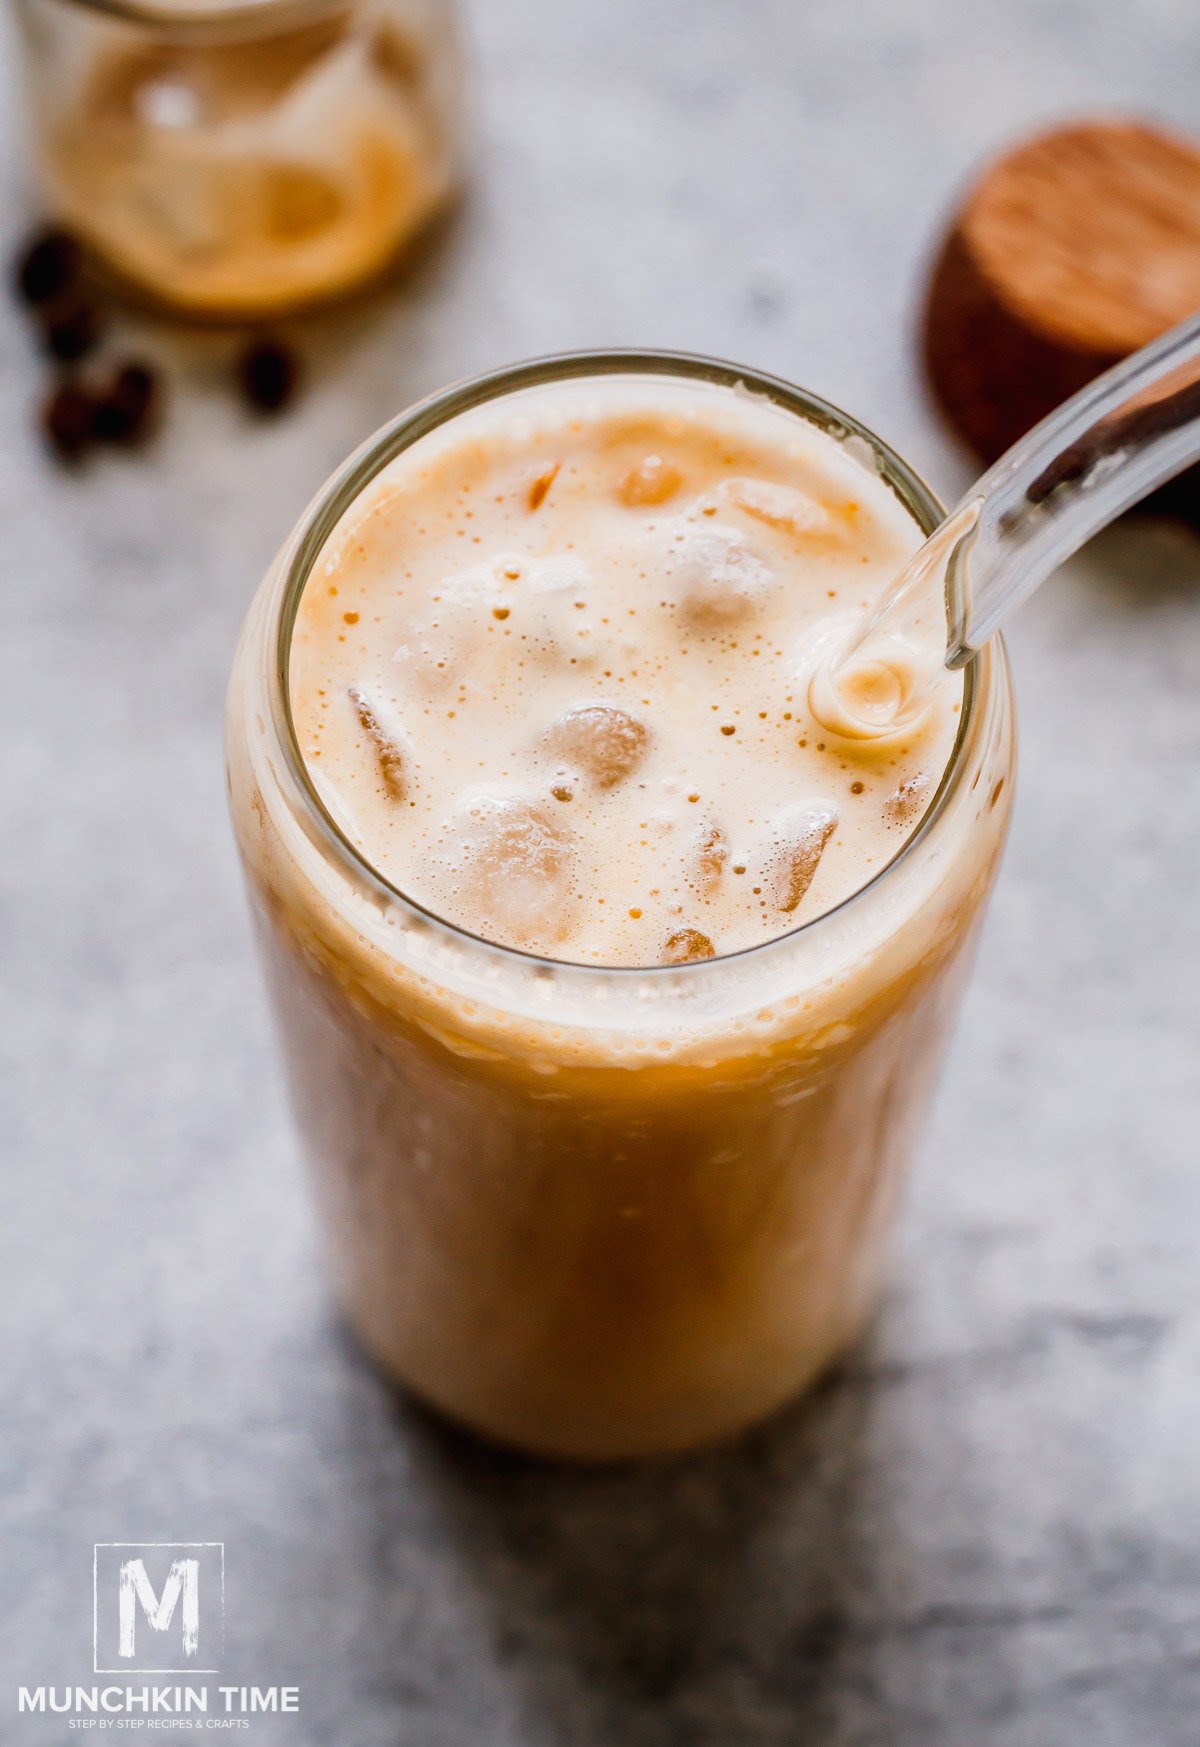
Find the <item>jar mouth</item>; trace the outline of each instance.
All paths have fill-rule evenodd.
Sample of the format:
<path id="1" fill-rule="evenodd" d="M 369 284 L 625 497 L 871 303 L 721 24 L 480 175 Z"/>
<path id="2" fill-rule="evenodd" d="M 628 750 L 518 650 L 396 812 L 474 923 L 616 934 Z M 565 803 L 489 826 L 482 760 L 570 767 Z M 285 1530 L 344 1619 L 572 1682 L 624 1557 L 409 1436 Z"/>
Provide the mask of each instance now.
<path id="1" fill-rule="evenodd" d="M 770 374 L 703 355 L 653 349 L 604 349 L 551 355 L 517 363 L 456 383 L 424 399 L 381 428 L 353 453 L 318 495 L 294 531 L 279 561 L 279 581 L 271 604 L 269 701 L 278 740 L 307 824 L 319 830 L 321 848 L 333 854 L 349 874 L 373 896 L 442 931 L 452 939 L 545 972 L 577 972 L 608 977 L 695 976 L 770 953 L 830 923 L 879 887 L 932 832 L 957 788 L 988 687 L 983 682 L 992 658 L 987 645 L 962 668 L 964 691 L 958 731 L 937 790 L 915 828 L 881 869 L 838 903 L 778 935 L 728 953 L 681 965 L 602 965 L 548 956 L 500 943 L 453 922 L 411 897 L 376 868 L 347 837 L 320 798 L 303 756 L 292 710 L 290 671 L 293 634 L 303 595 L 314 567 L 339 522 L 359 496 L 399 454 L 461 414 L 501 397 L 554 382 L 612 376 L 685 378 L 757 394 L 843 442 L 853 438 L 868 445 L 886 483 L 927 536 L 946 516 L 940 501 L 899 455 L 862 423 L 829 402 Z"/>
<path id="2" fill-rule="evenodd" d="M 189 38 L 258 36 L 266 26 L 273 29 L 302 25 L 314 18 L 345 8 L 349 0 L 212 0 L 178 5 L 172 0 L 61 0 L 62 4 L 127 25 Z"/>

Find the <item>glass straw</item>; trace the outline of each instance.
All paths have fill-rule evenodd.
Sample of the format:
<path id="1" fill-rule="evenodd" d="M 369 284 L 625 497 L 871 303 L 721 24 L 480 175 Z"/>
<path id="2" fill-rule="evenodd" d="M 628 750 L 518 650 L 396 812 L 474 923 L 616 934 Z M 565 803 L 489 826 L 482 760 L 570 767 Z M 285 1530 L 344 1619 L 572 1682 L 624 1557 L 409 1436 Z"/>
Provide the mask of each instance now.
<path id="1" fill-rule="evenodd" d="M 1028 433 L 988 470 L 813 675 L 809 700 L 822 725 L 855 739 L 894 733 L 920 716 L 942 669 L 960 667 L 982 647 L 1005 619 L 1072 553 L 1136 502 L 1200 457 L 1200 315 L 1181 324 L 1092 382 Z"/>

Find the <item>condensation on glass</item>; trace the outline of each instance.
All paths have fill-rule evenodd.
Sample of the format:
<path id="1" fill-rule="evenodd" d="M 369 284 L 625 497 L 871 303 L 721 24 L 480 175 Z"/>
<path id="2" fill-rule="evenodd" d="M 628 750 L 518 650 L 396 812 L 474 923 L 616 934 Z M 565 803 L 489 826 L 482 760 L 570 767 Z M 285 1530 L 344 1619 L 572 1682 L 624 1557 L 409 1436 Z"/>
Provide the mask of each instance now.
<path id="1" fill-rule="evenodd" d="M 452 0 L 20 0 L 36 170 L 52 217 L 73 228 L 115 275 L 157 301 L 200 317 L 251 317 L 289 310 L 340 295 L 389 267 L 446 204 L 459 184 L 462 147 L 462 59 Z"/>

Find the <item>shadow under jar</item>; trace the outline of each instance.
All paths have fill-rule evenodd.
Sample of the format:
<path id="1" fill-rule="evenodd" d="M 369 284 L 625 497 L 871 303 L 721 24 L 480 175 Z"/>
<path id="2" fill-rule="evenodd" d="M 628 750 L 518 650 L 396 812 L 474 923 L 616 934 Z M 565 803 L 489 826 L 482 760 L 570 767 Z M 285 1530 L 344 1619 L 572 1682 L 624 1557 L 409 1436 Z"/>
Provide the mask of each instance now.
<path id="1" fill-rule="evenodd" d="M 1014 731 L 1006 654 L 995 640 L 967 668 L 957 740 L 939 789 L 903 847 L 852 897 L 787 934 L 742 952 L 683 965 L 619 970 L 556 962 L 486 942 L 428 913 L 389 884 L 344 837 L 315 790 L 296 740 L 289 694 L 293 631 L 300 602 L 337 526 L 394 456 L 474 408 L 543 384 L 606 376 L 743 386 L 864 451 L 925 533 L 942 520 L 940 505 L 903 462 L 854 420 L 786 383 L 717 362 L 657 353 L 594 354 L 523 365 L 448 391 L 399 418 L 352 458 L 311 507 L 264 582 L 244 629 L 230 691 L 227 736 L 232 811 L 297 1112 L 331 1246 L 337 1292 L 354 1329 L 387 1371 L 450 1416 L 493 1439 L 534 1452 L 589 1460 L 668 1453 L 724 1437 L 768 1414 L 816 1378 L 858 1334 L 877 1297 L 898 1189 L 948 1036 L 978 925 L 1003 846 L 1012 791 Z"/>
<path id="2" fill-rule="evenodd" d="M 194 318 L 247 319 L 280 313 L 341 296 L 387 268 L 452 198 L 461 167 L 462 69 L 454 0 L 19 0 L 36 169 L 51 215 L 80 235 L 101 264 L 137 293 Z"/>

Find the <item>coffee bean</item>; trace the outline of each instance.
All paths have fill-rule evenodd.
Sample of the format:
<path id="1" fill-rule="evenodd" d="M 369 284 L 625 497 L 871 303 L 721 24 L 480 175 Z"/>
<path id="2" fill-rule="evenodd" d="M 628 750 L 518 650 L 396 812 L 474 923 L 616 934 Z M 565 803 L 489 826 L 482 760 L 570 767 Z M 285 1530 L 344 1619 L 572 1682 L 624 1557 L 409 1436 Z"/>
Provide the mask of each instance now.
<path id="1" fill-rule="evenodd" d="M 111 443 L 133 445 L 149 436 L 158 418 L 161 396 L 158 378 L 151 366 L 129 362 L 118 369 L 96 406 L 94 428 L 98 440 Z"/>
<path id="2" fill-rule="evenodd" d="M 36 234 L 17 260 L 14 279 L 17 294 L 25 302 L 37 306 L 60 297 L 73 286 L 79 275 L 83 258 L 80 246 L 71 233 L 52 227 Z"/>
<path id="3" fill-rule="evenodd" d="M 97 307 L 81 299 L 72 298 L 45 307 L 43 335 L 46 348 L 52 356 L 62 362 L 71 363 L 78 361 L 95 347 L 103 331 L 103 322 Z"/>
<path id="4" fill-rule="evenodd" d="M 76 383 L 64 383 L 51 393 L 42 409 L 42 425 L 45 436 L 60 458 L 71 460 L 77 458 L 94 439 L 96 406 L 92 397 Z"/>
<path id="5" fill-rule="evenodd" d="M 279 340 L 261 339 L 251 344 L 239 357 L 237 369 L 239 382 L 249 404 L 259 411 L 270 413 L 281 411 L 293 398 L 298 385 L 298 365 L 294 353 Z"/>

